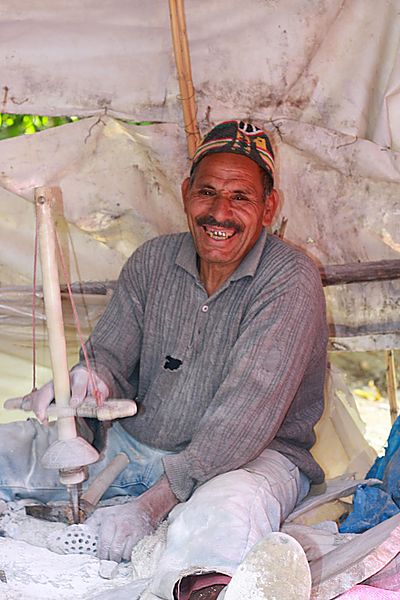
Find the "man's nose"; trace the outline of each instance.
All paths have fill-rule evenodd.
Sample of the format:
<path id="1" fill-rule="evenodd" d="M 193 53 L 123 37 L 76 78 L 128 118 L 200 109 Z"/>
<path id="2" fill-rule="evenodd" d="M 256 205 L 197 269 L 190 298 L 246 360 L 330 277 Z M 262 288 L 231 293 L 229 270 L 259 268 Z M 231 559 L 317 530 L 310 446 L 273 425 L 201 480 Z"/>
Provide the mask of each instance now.
<path id="1" fill-rule="evenodd" d="M 216 194 L 213 199 L 212 207 L 211 205 L 210 209 L 210 213 L 218 220 L 222 221 L 227 216 L 231 214 L 231 205 L 229 197 L 228 197 L 223 194 Z"/>

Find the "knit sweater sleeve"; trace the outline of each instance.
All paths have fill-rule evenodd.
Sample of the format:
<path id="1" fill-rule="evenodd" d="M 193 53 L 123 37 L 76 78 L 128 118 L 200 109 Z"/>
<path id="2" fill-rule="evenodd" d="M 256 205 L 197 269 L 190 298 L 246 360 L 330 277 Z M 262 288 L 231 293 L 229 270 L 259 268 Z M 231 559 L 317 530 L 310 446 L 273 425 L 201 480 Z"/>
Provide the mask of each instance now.
<path id="1" fill-rule="evenodd" d="M 252 305 L 243 323 L 240 335 L 228 354 L 226 374 L 189 445 L 181 453 L 164 457 L 164 467 L 173 491 L 180 500 L 186 500 L 196 486 L 221 473 L 239 468 L 257 456 L 270 444 L 277 434 L 301 384 L 317 361 L 321 365 L 321 357 L 326 351 L 325 308 L 321 283 L 318 275 L 311 272 L 311 279 L 287 288 L 273 299 L 265 297 L 262 292 Z M 319 385 L 321 391 L 321 407 L 324 370 L 321 369 Z M 310 432 L 315 423 L 308 423 L 305 428 Z"/>

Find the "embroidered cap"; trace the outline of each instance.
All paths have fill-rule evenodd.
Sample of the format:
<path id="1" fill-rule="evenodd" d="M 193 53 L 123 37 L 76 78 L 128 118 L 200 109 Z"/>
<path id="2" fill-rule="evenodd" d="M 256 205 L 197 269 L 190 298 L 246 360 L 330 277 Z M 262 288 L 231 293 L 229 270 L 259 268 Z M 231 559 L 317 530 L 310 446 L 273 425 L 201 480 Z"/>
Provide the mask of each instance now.
<path id="1" fill-rule="evenodd" d="M 256 162 L 261 168 L 268 172 L 273 180 L 274 178 L 274 155 L 269 138 L 265 132 L 253 124 L 237 120 L 223 122 L 218 124 L 206 134 L 196 151 L 193 158 L 191 170 L 191 175 L 196 166 L 205 156 L 215 153 L 231 153 L 244 155 Z"/>

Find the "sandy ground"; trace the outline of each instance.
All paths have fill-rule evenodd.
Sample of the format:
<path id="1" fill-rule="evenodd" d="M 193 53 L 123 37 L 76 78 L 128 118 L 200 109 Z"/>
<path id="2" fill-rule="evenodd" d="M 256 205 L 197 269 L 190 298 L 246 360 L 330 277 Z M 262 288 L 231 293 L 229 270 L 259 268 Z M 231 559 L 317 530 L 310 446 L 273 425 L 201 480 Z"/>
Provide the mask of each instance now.
<path id="1" fill-rule="evenodd" d="M 384 398 L 377 401 L 358 397 L 355 395 L 356 403 L 361 417 L 365 424 L 365 429 L 364 436 L 371 446 L 381 455 L 384 451 L 384 447 L 386 443 L 391 427 L 390 410 L 388 401 Z"/>

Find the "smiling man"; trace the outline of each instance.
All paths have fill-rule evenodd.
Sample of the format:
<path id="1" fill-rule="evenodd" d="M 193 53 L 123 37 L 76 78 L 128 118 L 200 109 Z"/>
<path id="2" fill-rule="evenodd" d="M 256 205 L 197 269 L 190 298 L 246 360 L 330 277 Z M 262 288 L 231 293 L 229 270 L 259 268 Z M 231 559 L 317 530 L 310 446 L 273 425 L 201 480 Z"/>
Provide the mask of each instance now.
<path id="1" fill-rule="evenodd" d="M 189 226 L 199 258 L 199 268 L 200 278 L 210 296 L 230 277 L 254 245 L 260 236 L 263 226 L 270 225 L 277 206 L 277 195 L 275 190 L 269 188 L 270 181 L 262 172 L 262 168 L 255 162 L 243 154 L 233 154 L 225 152 L 206 155 L 199 153 L 196 165 L 191 178 L 184 181 L 182 188 L 184 204 Z"/>
<path id="2" fill-rule="evenodd" d="M 307 491 L 311 482 L 322 482 L 324 474 L 309 452 L 315 440 L 313 428 L 322 414 L 327 335 L 324 298 L 318 269 L 307 256 L 267 232 L 277 208 L 278 196 L 273 188 L 274 156 L 267 134 L 253 125 L 239 121 L 227 121 L 210 130 L 194 156 L 191 173 L 181 187 L 190 232 L 157 237 L 141 246 L 125 264 L 111 302 L 86 343 L 96 371 L 95 378 L 104 397 L 137 397 L 139 414 L 116 423 L 109 431 L 103 463 L 122 450 L 128 454 L 132 462 L 110 488 L 107 496 L 132 495 L 126 504 L 97 509 L 87 524 L 99 530 L 99 557 L 129 560 L 133 545 L 169 514 L 168 540 L 151 585 L 152 597 L 166 599 L 240 600 L 246 597 L 261 600 L 271 597 L 266 580 L 240 579 L 242 559 L 257 542 L 279 529 L 281 523 Z M 288 574 L 280 579 L 280 598 L 308 598 L 309 582 L 302 553 L 282 536 L 267 548 L 257 545 L 249 560 L 263 556 L 263 572 L 274 572 L 275 548 L 284 541 Z M 36 495 L 41 501 L 61 496 L 57 474 L 52 475 L 29 463 L 24 468 L 37 473 L 35 491 L 19 483 L 19 497 Z M 92 388 L 83 362 L 71 372 L 72 404 L 78 405 Z M 41 419 L 52 396 L 51 384 L 26 399 Z M 0 491 L 9 500 L 13 485 L 4 483 Z M 42 439 L 43 426 L 35 425 L 35 439 Z M 287 588 L 287 580 L 296 576 L 296 588 Z"/>

